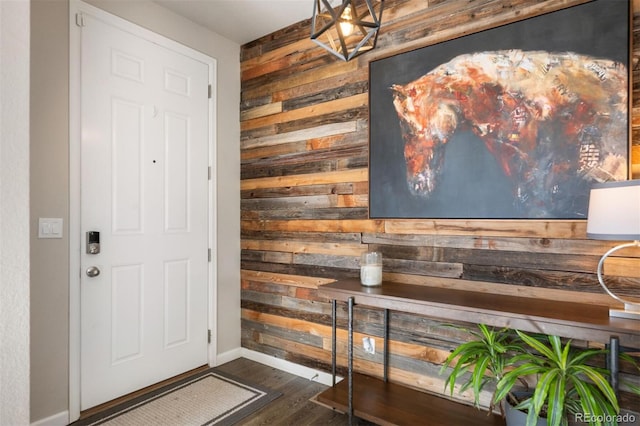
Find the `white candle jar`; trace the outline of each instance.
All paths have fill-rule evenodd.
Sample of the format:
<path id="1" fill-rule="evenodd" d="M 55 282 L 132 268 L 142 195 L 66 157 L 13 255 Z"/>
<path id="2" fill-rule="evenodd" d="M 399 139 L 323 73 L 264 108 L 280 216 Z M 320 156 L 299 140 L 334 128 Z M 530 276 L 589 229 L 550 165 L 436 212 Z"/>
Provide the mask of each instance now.
<path id="1" fill-rule="evenodd" d="M 378 252 L 366 252 L 361 255 L 360 272 L 361 284 L 365 286 L 379 286 L 382 282 L 382 254 Z"/>

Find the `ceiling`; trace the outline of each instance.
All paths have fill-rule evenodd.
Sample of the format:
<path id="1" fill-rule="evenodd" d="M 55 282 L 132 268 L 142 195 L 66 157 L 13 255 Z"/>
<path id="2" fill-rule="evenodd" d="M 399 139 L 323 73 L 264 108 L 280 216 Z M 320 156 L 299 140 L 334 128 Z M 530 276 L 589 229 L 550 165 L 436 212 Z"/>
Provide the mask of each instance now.
<path id="1" fill-rule="evenodd" d="M 225 37 L 242 45 L 295 23 L 311 18 L 313 12 L 314 0 L 152 0 L 155 2 L 188 19 Z"/>

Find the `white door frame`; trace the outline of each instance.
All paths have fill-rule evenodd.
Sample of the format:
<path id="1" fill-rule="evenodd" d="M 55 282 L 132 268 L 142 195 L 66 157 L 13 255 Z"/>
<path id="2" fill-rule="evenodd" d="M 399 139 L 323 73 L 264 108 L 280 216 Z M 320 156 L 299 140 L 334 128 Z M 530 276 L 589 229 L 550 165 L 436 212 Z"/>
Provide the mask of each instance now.
<path id="1" fill-rule="evenodd" d="M 215 125 L 216 107 L 216 63 L 215 59 L 181 44 L 78 0 L 70 0 L 69 9 L 70 40 L 69 79 L 69 189 L 70 195 L 69 236 L 69 379 L 69 421 L 73 422 L 80 417 L 80 363 L 81 359 L 80 328 L 80 255 L 82 249 L 80 223 L 80 133 L 81 129 L 80 76 L 80 36 L 75 18 L 78 13 L 86 13 L 99 18 L 111 25 L 194 59 L 207 64 L 209 68 L 209 82 L 212 92 L 209 101 L 209 165 L 211 169 L 209 184 L 209 247 L 212 252 L 208 273 L 208 327 L 212 335 L 211 341 L 208 347 L 208 362 L 210 366 L 216 365 L 217 343 L 216 311 L 217 301 L 216 231 L 216 183 L 215 179 L 216 151 Z"/>

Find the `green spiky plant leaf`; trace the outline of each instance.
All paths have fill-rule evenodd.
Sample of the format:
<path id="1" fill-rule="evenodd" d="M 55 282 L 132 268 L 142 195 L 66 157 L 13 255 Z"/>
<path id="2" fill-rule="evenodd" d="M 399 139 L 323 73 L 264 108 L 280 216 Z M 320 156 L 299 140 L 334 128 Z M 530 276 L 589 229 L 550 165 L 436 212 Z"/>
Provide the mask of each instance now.
<path id="1" fill-rule="evenodd" d="M 506 369 L 512 366 L 514 361 L 514 354 L 523 351 L 518 336 L 513 330 L 504 328 L 497 331 L 483 324 L 478 324 L 478 331 L 462 329 L 474 337 L 474 339 L 461 344 L 450 354 L 443 364 L 439 374 L 443 374 L 451 367 L 450 373 L 445 382 L 445 392 L 447 388 L 453 396 L 455 385 L 460 379 L 464 379 L 460 389 L 460 393 L 472 388 L 474 399 L 474 405 L 479 408 L 481 391 L 490 383 L 497 383 L 503 376 Z M 499 400 L 492 398 L 491 411 Z"/>
<path id="2" fill-rule="evenodd" d="M 538 380 L 532 397 L 515 408 L 527 408 L 527 426 L 534 426 L 544 406 L 547 412 L 547 425 L 552 426 L 567 425 L 569 414 L 582 413 L 588 418 L 614 418 L 619 411 L 617 398 L 607 379 L 607 371 L 587 364 L 593 357 L 607 352 L 601 349 L 580 349 L 572 346 L 570 341 L 563 345 L 560 338 L 556 336 L 548 336 L 544 339 L 538 339 L 517 330 L 517 334 L 528 348 L 517 356 L 517 367 L 505 373 L 498 383 L 494 397 L 498 401 L 508 394 L 516 381 L 524 376 L 535 375 Z M 606 423 L 593 422 L 594 425 L 608 425 L 613 423 Z"/>

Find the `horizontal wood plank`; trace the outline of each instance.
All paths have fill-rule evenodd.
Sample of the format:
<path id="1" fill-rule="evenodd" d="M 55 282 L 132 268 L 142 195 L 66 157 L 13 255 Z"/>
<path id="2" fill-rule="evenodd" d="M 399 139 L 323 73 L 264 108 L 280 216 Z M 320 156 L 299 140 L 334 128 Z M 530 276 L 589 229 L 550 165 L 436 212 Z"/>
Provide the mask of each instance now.
<path id="1" fill-rule="evenodd" d="M 356 169 L 352 170 L 318 173 L 314 173 L 290 176 L 282 176 L 252 179 L 249 179 L 241 181 L 241 190 L 245 191 L 247 190 L 267 188 L 323 184 L 353 182 L 362 182 L 368 180 L 368 169 Z"/>
<path id="2" fill-rule="evenodd" d="M 285 221 L 275 220 L 266 220 L 261 222 L 247 221 L 241 221 L 241 229 L 249 231 L 255 230 L 270 231 L 301 232 L 319 232 L 323 231 L 330 232 L 381 232 L 385 222 L 378 220 L 289 220 Z"/>
<path id="3" fill-rule="evenodd" d="M 285 285 L 289 285 L 301 287 L 317 288 L 320 285 L 335 281 L 331 279 L 303 276 L 281 274 L 257 271 L 241 270 L 241 278 L 247 280 L 263 282 L 276 283 Z"/>
<path id="4" fill-rule="evenodd" d="M 367 251 L 367 247 L 360 244 L 338 243 L 319 243 L 299 241 L 281 241 L 249 240 L 245 239 L 241 241 L 241 248 L 251 250 L 265 250 L 280 251 L 298 253 L 330 254 L 336 256 L 358 256 Z"/>
<path id="5" fill-rule="evenodd" d="M 586 238 L 586 221 L 571 221 L 517 220 L 472 220 L 457 219 L 451 220 L 385 220 L 385 233 L 414 234 L 455 235 L 496 236 L 550 238 Z"/>
<path id="6" fill-rule="evenodd" d="M 350 97 L 337 99 L 332 101 L 324 102 L 310 106 L 265 116 L 243 121 L 241 125 L 241 130 L 243 131 L 275 124 L 288 121 L 292 121 L 304 119 L 311 117 L 318 116 L 333 112 L 365 107 L 368 105 L 368 93 L 355 95 Z"/>
<path id="7" fill-rule="evenodd" d="M 358 128 L 357 120 L 346 121 L 346 122 L 326 124 L 308 129 L 292 130 L 292 131 L 276 134 L 270 134 L 258 135 L 255 137 L 242 138 L 241 143 L 241 150 L 284 144 L 294 142 L 305 141 L 311 138 L 323 137 L 343 134 L 349 132 L 356 132 Z"/>

